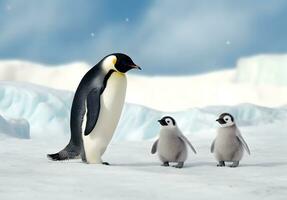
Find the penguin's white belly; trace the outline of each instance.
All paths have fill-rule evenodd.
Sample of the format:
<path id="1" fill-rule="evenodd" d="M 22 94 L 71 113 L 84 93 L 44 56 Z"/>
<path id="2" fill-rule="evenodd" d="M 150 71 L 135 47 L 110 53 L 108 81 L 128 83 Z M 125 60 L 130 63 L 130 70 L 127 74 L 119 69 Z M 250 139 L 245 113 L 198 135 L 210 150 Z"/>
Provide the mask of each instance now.
<path id="1" fill-rule="evenodd" d="M 171 162 L 185 161 L 187 155 L 186 154 L 186 147 L 184 143 L 176 136 L 171 136 L 167 135 L 164 137 L 160 137 L 158 144 L 158 154 L 160 159 L 164 162 L 166 161 Z"/>
<path id="2" fill-rule="evenodd" d="M 217 138 L 216 139 L 214 148 L 215 156 L 218 161 L 237 161 L 241 160 L 243 154 L 243 150 L 242 147 L 235 134 L 231 134 L 227 132 L 221 132 Z"/>
<path id="3" fill-rule="evenodd" d="M 101 157 L 105 151 L 110 141 L 111 140 L 120 118 L 125 99 L 127 81 L 125 75 L 117 72 L 114 72 L 110 77 L 107 82 L 106 88 L 102 94 L 100 99 L 101 103 L 99 116 L 96 125 L 92 131 L 87 137 L 82 134 L 86 159 L 88 163 L 93 163 L 98 164 L 102 163 Z M 86 124 L 86 114 L 83 123 L 82 132 L 84 132 L 84 128 Z"/>

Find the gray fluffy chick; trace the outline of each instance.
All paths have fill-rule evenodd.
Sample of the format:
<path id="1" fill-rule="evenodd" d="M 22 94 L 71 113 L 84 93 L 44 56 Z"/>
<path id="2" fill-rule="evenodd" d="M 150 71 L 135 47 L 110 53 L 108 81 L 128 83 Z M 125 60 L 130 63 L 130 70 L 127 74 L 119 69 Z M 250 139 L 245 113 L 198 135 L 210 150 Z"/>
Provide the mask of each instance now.
<path id="1" fill-rule="evenodd" d="M 178 163 L 172 167 L 181 168 L 184 166 L 184 162 L 186 161 L 188 153 L 186 143 L 196 155 L 196 151 L 192 145 L 189 141 L 182 133 L 178 127 L 177 128 L 176 122 L 173 118 L 169 116 L 166 116 L 159 120 L 158 121 L 161 126 L 159 137 L 159 139 L 155 141 L 152 147 L 151 152 L 153 154 L 157 152 L 158 152 L 159 159 L 163 162 L 162 166 L 169 166 L 169 162 L 174 162 Z"/>
<path id="2" fill-rule="evenodd" d="M 232 162 L 232 166 L 231 164 L 230 167 L 236 167 L 239 165 L 239 161 L 243 158 L 244 149 L 246 150 L 249 155 L 250 151 L 248 146 L 241 134 L 234 121 L 234 119 L 232 115 L 228 113 L 224 113 L 220 115 L 220 117 L 216 120 L 220 125 L 221 126 L 217 131 L 217 136 L 213 142 L 211 146 L 211 152 L 214 153 L 215 157 L 218 162 L 217 167 L 221 167 L 225 166 L 225 162 Z"/>

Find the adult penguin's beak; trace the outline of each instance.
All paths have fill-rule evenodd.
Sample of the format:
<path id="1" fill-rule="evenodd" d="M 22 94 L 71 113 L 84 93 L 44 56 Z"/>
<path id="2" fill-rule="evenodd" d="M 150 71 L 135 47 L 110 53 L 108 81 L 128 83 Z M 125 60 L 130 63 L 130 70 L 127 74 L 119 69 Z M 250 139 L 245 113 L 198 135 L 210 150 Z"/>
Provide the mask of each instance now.
<path id="1" fill-rule="evenodd" d="M 143 69 L 139 66 L 135 64 L 134 67 L 136 69 L 141 70 Z"/>

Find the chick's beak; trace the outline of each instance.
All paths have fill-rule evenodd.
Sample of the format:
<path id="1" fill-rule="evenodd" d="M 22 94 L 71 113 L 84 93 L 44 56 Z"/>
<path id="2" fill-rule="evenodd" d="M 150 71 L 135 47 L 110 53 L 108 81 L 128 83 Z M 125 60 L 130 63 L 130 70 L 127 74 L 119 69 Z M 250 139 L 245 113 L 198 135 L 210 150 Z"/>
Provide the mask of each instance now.
<path id="1" fill-rule="evenodd" d="M 226 123 L 223 118 L 218 118 L 216 121 L 220 124 L 225 124 Z"/>
<path id="2" fill-rule="evenodd" d="M 165 123 L 161 120 L 158 120 L 159 124 L 163 126 L 164 124 Z"/>

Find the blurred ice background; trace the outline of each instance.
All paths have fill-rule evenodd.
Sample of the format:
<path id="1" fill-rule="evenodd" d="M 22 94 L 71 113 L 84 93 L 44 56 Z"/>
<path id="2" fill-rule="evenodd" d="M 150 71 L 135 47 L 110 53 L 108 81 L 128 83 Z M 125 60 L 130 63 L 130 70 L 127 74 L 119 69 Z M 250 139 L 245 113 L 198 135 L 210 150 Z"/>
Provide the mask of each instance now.
<path id="1" fill-rule="evenodd" d="M 263 55 L 254 57 L 241 59 L 234 70 L 224 70 L 203 75 L 168 77 L 129 76 L 129 82 L 127 97 L 121 120 L 113 140 L 142 140 L 156 137 L 158 128 L 156 121 L 163 115 L 172 115 L 177 119 L 184 132 L 188 134 L 215 128 L 217 124 L 213 121 L 221 112 L 229 112 L 234 115 L 237 122 L 240 126 L 252 126 L 276 122 L 287 118 L 287 92 L 286 71 L 287 55 Z M 56 67 L 48 67 L 37 64 L 17 61 L 6 61 L 1 63 L 1 79 L 11 81 L 2 81 L 0 87 L 0 114 L 7 119 L 26 119 L 30 125 L 32 138 L 54 138 L 60 136 L 69 136 L 69 118 L 71 104 L 75 88 L 81 77 L 88 69 L 86 64 L 74 64 Z M 22 132 L 17 133 L 9 131 L 13 136 L 24 137 Z"/>

